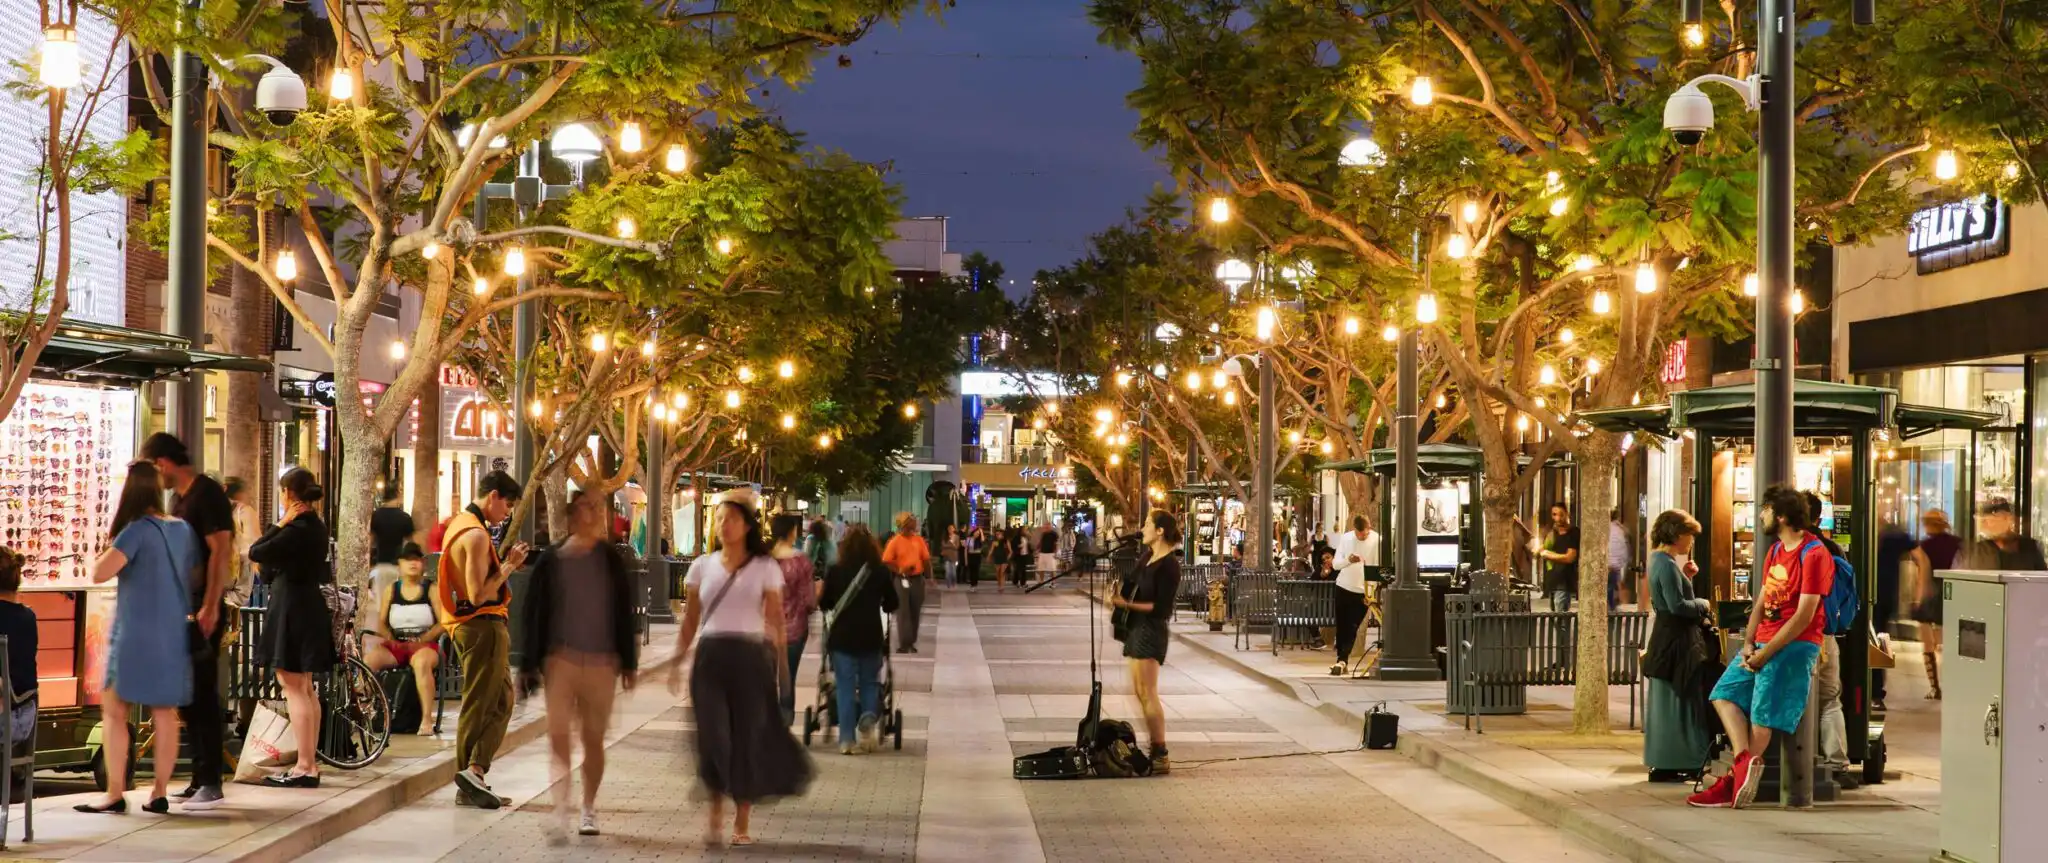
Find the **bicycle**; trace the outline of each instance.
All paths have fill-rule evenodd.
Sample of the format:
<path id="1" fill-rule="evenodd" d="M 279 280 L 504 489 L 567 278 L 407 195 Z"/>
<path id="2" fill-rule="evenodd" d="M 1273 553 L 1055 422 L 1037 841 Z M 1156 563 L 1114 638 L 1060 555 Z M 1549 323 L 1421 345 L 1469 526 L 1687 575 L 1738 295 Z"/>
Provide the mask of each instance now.
<path id="1" fill-rule="evenodd" d="M 357 769 L 375 762 L 388 747 L 392 715 L 388 699 L 378 679 L 363 658 L 360 641 L 353 636 L 360 597 L 359 588 L 342 589 L 329 585 L 321 591 L 328 597 L 341 658 L 334 670 L 322 675 L 318 688 L 323 711 L 318 756 L 323 763 L 342 769 Z"/>

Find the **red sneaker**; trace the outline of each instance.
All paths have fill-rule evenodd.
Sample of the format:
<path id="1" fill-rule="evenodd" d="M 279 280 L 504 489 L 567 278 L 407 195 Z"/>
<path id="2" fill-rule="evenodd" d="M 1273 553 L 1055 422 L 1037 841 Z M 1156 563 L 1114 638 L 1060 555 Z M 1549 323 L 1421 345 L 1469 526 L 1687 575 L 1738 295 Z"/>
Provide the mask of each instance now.
<path id="1" fill-rule="evenodd" d="M 1734 791 L 1731 808 L 1744 808 L 1752 804 L 1755 800 L 1763 771 L 1763 765 L 1753 753 L 1746 752 L 1739 754 L 1730 773 L 1734 780 Z"/>
<path id="2" fill-rule="evenodd" d="M 1686 801 L 1688 805 L 1701 808 L 1730 808 L 1734 799 L 1734 775 L 1731 771 L 1717 780 L 1709 787 L 1688 797 Z"/>

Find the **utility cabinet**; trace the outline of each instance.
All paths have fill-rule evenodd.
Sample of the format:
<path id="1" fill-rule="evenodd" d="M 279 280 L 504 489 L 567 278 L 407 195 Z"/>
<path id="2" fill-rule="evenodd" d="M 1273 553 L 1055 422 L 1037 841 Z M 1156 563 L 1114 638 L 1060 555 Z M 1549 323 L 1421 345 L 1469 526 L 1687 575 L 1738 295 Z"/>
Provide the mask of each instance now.
<path id="1" fill-rule="evenodd" d="M 2048 652 L 2048 572 L 1941 571 L 1944 627 L 1940 674 L 1943 688 L 1941 754 L 1941 860 L 1963 863 L 2009 863 L 2041 859 L 2048 842 L 2048 791 L 2048 664 L 2040 661 Z"/>

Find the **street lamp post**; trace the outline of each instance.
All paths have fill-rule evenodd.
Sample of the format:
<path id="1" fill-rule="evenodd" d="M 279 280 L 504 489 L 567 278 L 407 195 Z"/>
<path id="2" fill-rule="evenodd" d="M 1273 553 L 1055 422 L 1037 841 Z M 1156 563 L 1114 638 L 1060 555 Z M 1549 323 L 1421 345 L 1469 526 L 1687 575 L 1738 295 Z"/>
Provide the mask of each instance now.
<path id="1" fill-rule="evenodd" d="M 185 47 L 182 41 L 173 56 L 172 113 L 170 149 L 170 218 L 166 321 L 169 334 L 186 340 L 192 349 L 204 348 L 204 313 L 206 293 L 206 218 L 205 153 L 207 148 L 205 112 L 208 73 L 203 56 Z M 192 373 L 184 381 L 172 383 L 167 405 L 170 431 L 191 445 L 194 468 L 203 470 L 204 374 Z M 179 27 L 196 27 L 201 0 L 186 0 Z"/>
<path id="2" fill-rule="evenodd" d="M 1254 459 L 1252 500 L 1247 502 L 1251 517 L 1251 533 L 1252 569 L 1263 571 L 1272 569 L 1272 472 L 1276 454 L 1276 387 L 1267 347 L 1273 334 L 1263 323 L 1259 334 L 1261 345 L 1254 359 L 1259 368 L 1258 403 L 1259 420 Z M 1262 254 L 1253 265 L 1234 259 L 1223 261 L 1217 268 L 1217 278 L 1227 286 L 1234 300 L 1240 288 L 1249 283 L 1264 301 L 1266 263 Z"/>
<path id="3" fill-rule="evenodd" d="M 1420 325 L 1428 323 L 1418 311 L 1418 326 L 1403 328 L 1397 341 L 1397 389 L 1393 431 L 1396 449 L 1395 494 L 1395 582 L 1383 590 L 1382 650 L 1377 676 L 1385 680 L 1430 681 L 1440 679 L 1440 670 L 1432 654 L 1431 623 L 1432 607 L 1430 590 L 1420 583 L 1418 560 L 1418 519 L 1419 379 Z M 1412 262 L 1423 281 L 1424 296 L 1430 296 L 1429 271 L 1418 233 L 1415 238 Z"/>

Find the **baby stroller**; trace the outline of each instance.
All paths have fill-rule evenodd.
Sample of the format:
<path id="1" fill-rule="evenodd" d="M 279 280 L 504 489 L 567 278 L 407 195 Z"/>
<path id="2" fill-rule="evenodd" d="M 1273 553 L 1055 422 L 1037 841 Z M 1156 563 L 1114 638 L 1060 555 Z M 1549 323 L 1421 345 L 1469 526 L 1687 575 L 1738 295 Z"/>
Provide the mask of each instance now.
<path id="1" fill-rule="evenodd" d="M 828 652 L 822 645 L 829 643 L 830 628 L 828 623 L 822 630 L 816 702 L 805 707 L 803 717 L 803 741 L 806 747 L 811 745 L 815 734 L 825 729 L 836 728 L 838 723 L 836 688 Z M 886 648 L 893 640 L 893 616 L 883 612 L 884 645 L 878 714 L 881 737 L 890 739 L 894 750 L 901 750 L 903 741 L 903 714 L 894 704 L 892 651 Z M 857 721 L 857 716 L 848 721 Z"/>

